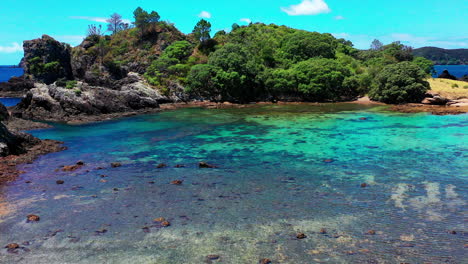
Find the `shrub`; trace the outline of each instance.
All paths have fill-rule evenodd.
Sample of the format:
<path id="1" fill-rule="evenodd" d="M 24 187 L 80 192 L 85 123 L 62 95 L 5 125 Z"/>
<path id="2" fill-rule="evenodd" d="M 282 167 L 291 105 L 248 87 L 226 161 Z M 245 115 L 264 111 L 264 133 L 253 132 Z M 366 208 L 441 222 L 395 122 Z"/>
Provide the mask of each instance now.
<path id="1" fill-rule="evenodd" d="M 76 96 L 81 96 L 82 92 L 80 89 L 75 89 L 74 92 Z"/>
<path id="2" fill-rule="evenodd" d="M 392 104 L 405 103 L 419 102 L 423 99 L 425 94 L 430 88 L 429 83 L 425 81 L 426 73 L 417 65 L 410 62 L 402 62 L 400 63 L 386 66 L 377 76 L 369 93 L 369 97 L 374 100 Z"/>
<path id="3" fill-rule="evenodd" d="M 462 88 L 467 89 L 468 89 L 468 85 L 466 85 Z"/>
<path id="4" fill-rule="evenodd" d="M 450 86 L 453 88 L 459 88 L 458 84 L 455 83 Z"/>
<path id="5" fill-rule="evenodd" d="M 77 81 L 73 80 L 69 81 L 66 81 L 66 83 L 65 88 L 67 89 L 71 89 L 75 88 L 76 84 L 77 86 Z"/>

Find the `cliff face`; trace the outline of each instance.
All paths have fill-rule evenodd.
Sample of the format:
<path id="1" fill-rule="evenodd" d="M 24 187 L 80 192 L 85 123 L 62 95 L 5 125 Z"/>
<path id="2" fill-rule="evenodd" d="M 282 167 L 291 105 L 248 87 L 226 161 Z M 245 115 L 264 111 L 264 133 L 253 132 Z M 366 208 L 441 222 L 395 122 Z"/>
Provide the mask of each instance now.
<path id="1" fill-rule="evenodd" d="M 25 75 L 27 75 L 38 81 L 48 84 L 55 82 L 59 78 L 73 79 L 71 64 L 71 47 L 67 44 L 59 42 L 47 35 L 44 35 L 40 38 L 24 42 L 23 46 L 24 52 L 23 66 L 25 71 Z"/>

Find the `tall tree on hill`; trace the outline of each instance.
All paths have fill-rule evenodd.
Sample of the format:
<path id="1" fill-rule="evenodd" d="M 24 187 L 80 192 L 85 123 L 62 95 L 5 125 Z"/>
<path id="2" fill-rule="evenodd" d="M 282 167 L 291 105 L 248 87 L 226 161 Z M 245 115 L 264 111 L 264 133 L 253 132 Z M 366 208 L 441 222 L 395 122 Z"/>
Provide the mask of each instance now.
<path id="1" fill-rule="evenodd" d="M 203 43 L 211 38 L 210 34 L 211 30 L 211 23 L 205 20 L 206 19 L 201 19 L 196 25 L 193 30 L 193 33 L 198 40 Z"/>
<path id="2" fill-rule="evenodd" d="M 153 11 L 150 13 L 144 10 L 140 7 L 139 7 L 133 12 L 135 21 L 133 23 L 136 27 L 141 29 L 142 30 L 146 29 L 150 24 L 153 24 L 159 22 L 160 18 L 159 14 L 155 11 Z"/>
<path id="3" fill-rule="evenodd" d="M 107 30 L 113 33 L 114 34 L 118 33 L 118 32 L 123 30 L 125 26 L 125 24 L 122 19 L 122 16 L 116 13 L 115 13 L 111 15 L 111 17 L 107 20 L 106 20 L 108 23 Z"/>
<path id="4" fill-rule="evenodd" d="M 377 50 L 375 51 L 382 50 L 383 46 L 384 46 L 382 42 L 377 39 L 374 39 L 371 44 L 371 50 Z"/>

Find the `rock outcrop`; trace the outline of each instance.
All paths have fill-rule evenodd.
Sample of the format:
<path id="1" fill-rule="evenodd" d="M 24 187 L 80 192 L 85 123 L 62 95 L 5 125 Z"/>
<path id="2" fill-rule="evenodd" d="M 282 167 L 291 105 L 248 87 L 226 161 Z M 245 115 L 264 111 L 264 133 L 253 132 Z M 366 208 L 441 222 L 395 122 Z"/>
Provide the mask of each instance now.
<path id="1" fill-rule="evenodd" d="M 13 115 L 16 117 L 30 119 L 56 121 L 62 121 L 73 120 L 75 116 L 84 115 L 97 115 L 133 111 L 148 108 L 159 108 L 159 102 L 167 100 L 167 98 L 146 84 L 138 74 L 130 72 L 129 76 L 121 81 L 121 86 L 114 89 L 92 86 L 82 82 L 77 82 L 74 88 L 59 87 L 56 83 L 48 85 L 36 83 L 34 88 L 29 91 L 26 96 L 13 110 Z"/>
<path id="2" fill-rule="evenodd" d="M 4 105 L 0 103 L 0 122 L 3 121 L 5 121 L 9 119 L 9 113 L 7 109 Z"/>
<path id="3" fill-rule="evenodd" d="M 421 102 L 422 104 L 435 105 L 446 105 L 451 101 L 448 99 L 443 97 L 438 94 L 430 93 L 426 93 L 426 98 Z"/>
<path id="4" fill-rule="evenodd" d="M 449 70 L 445 70 L 437 77 L 440 78 L 449 79 L 453 80 L 457 80 L 457 78 L 453 75 L 452 75 L 447 71 Z"/>
<path id="5" fill-rule="evenodd" d="M 25 153 L 27 149 L 41 142 L 40 140 L 28 134 L 21 132 L 13 132 L 9 131 L 7 127 L 0 121 L 0 157 L 4 157 L 10 155 L 17 155 Z M 0 103 L 0 111 L 4 114 L 4 113 L 1 109 L 6 108 Z"/>
<path id="6" fill-rule="evenodd" d="M 23 77 L 13 77 L 7 82 L 0 83 L 0 94 L 3 96 L 21 96 L 23 95 L 32 88 L 34 87 L 34 82 Z"/>
<path id="7" fill-rule="evenodd" d="M 60 78 L 73 79 L 72 69 L 70 64 L 71 58 L 71 46 L 60 42 L 47 35 L 43 35 L 42 38 L 26 41 L 23 42 L 24 58 L 22 62 L 25 71 L 25 75 L 31 77 L 35 80 L 50 84 Z"/>

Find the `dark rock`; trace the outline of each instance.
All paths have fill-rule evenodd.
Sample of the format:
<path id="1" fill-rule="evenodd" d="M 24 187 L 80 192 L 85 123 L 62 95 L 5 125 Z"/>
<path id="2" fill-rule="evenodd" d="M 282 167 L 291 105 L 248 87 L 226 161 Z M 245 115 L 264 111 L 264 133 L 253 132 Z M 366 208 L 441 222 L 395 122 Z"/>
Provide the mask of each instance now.
<path id="1" fill-rule="evenodd" d="M 123 165 L 119 162 L 113 162 L 112 164 L 111 162 L 111 167 L 114 168 L 120 167 Z"/>
<path id="2" fill-rule="evenodd" d="M 79 161 L 75 164 L 81 166 L 85 165 L 86 164 L 82 161 Z"/>
<path id="3" fill-rule="evenodd" d="M 40 143 L 40 140 L 28 134 L 21 132 L 17 132 L 9 131 L 5 125 L 0 122 L 0 157 L 4 157 L 10 155 L 17 155 L 25 153 L 27 149 L 32 147 Z"/>
<path id="4" fill-rule="evenodd" d="M 458 233 L 454 230 L 450 230 L 452 231 L 449 231 L 449 233 L 454 235 Z"/>
<path id="5" fill-rule="evenodd" d="M 31 80 L 27 79 L 23 77 L 13 77 L 7 82 L 1 82 L 0 85 L 0 93 L 4 96 L 20 97 L 25 95 L 31 88 L 34 88 L 34 82 Z"/>
<path id="6" fill-rule="evenodd" d="M 56 183 L 57 184 L 62 185 L 60 184 L 64 184 L 64 181 L 62 180 L 57 180 Z"/>
<path id="7" fill-rule="evenodd" d="M 97 234 L 103 234 L 107 232 L 108 230 L 103 228 L 94 232 Z"/>
<path id="8" fill-rule="evenodd" d="M 323 162 L 328 163 L 332 163 L 335 161 L 332 159 L 326 159 L 324 160 L 323 161 Z"/>
<path id="9" fill-rule="evenodd" d="M 174 167 L 177 168 L 184 168 L 185 166 L 186 165 L 178 164 Z"/>
<path id="10" fill-rule="evenodd" d="M 67 44 L 59 42 L 47 35 L 43 35 L 41 38 L 28 41 L 24 41 L 23 45 L 24 55 L 24 67 L 25 75 L 30 76 L 35 79 L 43 82 L 47 84 L 51 84 L 60 78 L 73 79 L 71 63 L 71 47 Z M 47 71 L 46 67 L 54 63 L 56 64 Z"/>
<path id="11" fill-rule="evenodd" d="M 180 185 L 184 182 L 181 180 L 174 180 L 173 182 L 172 180 L 170 184 L 175 185 Z"/>
<path id="12" fill-rule="evenodd" d="M 267 258 L 264 258 L 259 260 L 259 264 L 270 264 L 273 262 L 271 260 Z"/>
<path id="13" fill-rule="evenodd" d="M 6 107 L 1 103 L 0 104 L 0 122 L 3 121 L 7 121 L 10 117 L 10 115 Z"/>
<path id="14" fill-rule="evenodd" d="M 449 73 L 448 70 L 444 70 L 438 77 L 439 78 L 449 79 L 453 80 L 457 80 L 457 78 Z"/>
<path id="15" fill-rule="evenodd" d="M 371 230 L 367 231 L 367 234 L 371 235 L 375 235 L 376 233 L 376 231 L 374 230 Z"/>
<path id="16" fill-rule="evenodd" d="M 67 172 L 71 172 L 79 169 L 83 167 L 83 165 L 75 164 L 76 165 L 72 165 L 64 166 L 62 169 L 62 171 Z"/>
<path id="17" fill-rule="evenodd" d="M 220 256 L 218 255 L 213 254 L 211 255 L 206 256 L 207 259 L 212 260 L 216 260 L 220 258 Z"/>
<path id="18" fill-rule="evenodd" d="M 319 233 L 322 234 L 327 234 L 327 230 L 325 228 L 321 228 Z"/>
<path id="19" fill-rule="evenodd" d="M 163 163 L 161 163 L 157 165 L 158 170 L 159 169 L 168 167 L 167 166 L 167 165 Z"/>
<path id="20" fill-rule="evenodd" d="M 362 189 L 363 188 L 364 188 L 368 186 L 367 183 L 363 183 L 360 185 Z"/>
<path id="21" fill-rule="evenodd" d="M 27 216 L 27 222 L 36 222 L 40 221 L 40 217 L 36 215 L 32 214 L 31 214 Z"/>
<path id="22" fill-rule="evenodd" d="M 298 233 L 296 236 L 297 239 L 304 239 L 308 237 L 303 233 Z"/>
<path id="23" fill-rule="evenodd" d="M 199 168 L 217 168 L 216 166 L 209 164 L 205 162 L 199 162 Z"/>

